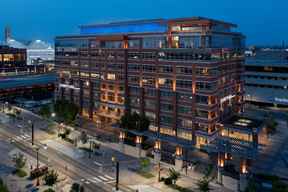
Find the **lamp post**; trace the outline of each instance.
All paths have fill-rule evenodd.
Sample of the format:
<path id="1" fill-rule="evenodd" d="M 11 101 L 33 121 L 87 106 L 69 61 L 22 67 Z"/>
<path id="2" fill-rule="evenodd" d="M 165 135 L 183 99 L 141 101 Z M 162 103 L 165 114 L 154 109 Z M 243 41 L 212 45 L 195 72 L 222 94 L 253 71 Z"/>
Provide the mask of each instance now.
<path id="1" fill-rule="evenodd" d="M 114 157 L 116 156 L 112 156 L 112 162 L 115 163 L 116 171 L 116 175 L 115 190 L 118 191 L 119 189 L 119 161 Z"/>
<path id="2" fill-rule="evenodd" d="M 91 139 L 90 137 L 89 142 L 89 159 L 91 159 L 92 148 L 92 144 L 94 144 L 94 143 Z"/>
<path id="3" fill-rule="evenodd" d="M 34 144 L 34 123 L 30 120 L 29 119 L 28 123 L 31 124 L 31 135 L 32 139 L 31 142 L 33 146 Z"/>
<path id="4" fill-rule="evenodd" d="M 39 147 L 34 148 L 36 149 L 36 168 L 38 172 L 39 169 Z M 37 176 L 36 186 L 39 186 L 40 184 L 39 177 Z"/>
<path id="5" fill-rule="evenodd" d="M 161 149 L 161 142 L 160 140 L 156 140 L 155 142 L 154 149 L 154 160 L 155 158 L 158 165 L 158 181 L 159 183 L 161 179 L 160 175 L 161 177 L 161 163 L 160 165 L 161 157 L 161 151 L 160 153 Z"/>
<path id="6" fill-rule="evenodd" d="M 56 117 L 56 113 L 52 112 L 54 113 L 51 113 L 51 117 L 54 118 Z"/>

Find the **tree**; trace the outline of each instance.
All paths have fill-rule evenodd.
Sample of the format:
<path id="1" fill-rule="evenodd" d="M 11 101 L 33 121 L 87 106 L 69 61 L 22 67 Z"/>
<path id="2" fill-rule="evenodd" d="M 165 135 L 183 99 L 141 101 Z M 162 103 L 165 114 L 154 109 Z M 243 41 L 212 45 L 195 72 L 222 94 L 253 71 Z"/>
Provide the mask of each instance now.
<path id="1" fill-rule="evenodd" d="M 21 170 L 26 164 L 26 159 L 23 154 L 20 153 L 16 155 L 15 160 L 15 166 L 17 170 Z"/>
<path id="2" fill-rule="evenodd" d="M 0 192 L 9 192 L 7 187 L 3 181 L 1 177 L 0 179 Z"/>
<path id="3" fill-rule="evenodd" d="M 272 134 L 276 132 L 276 128 L 278 124 L 275 119 L 271 116 L 270 116 L 266 119 L 265 124 L 267 129 L 267 133 L 270 134 Z"/>
<path id="4" fill-rule="evenodd" d="M 51 111 L 49 105 L 45 105 L 41 107 L 39 111 L 39 114 L 44 117 L 47 118 L 49 118 L 51 113 Z"/>
<path id="5" fill-rule="evenodd" d="M 52 170 L 50 172 L 49 170 L 47 174 L 45 174 L 44 178 L 43 176 L 43 180 L 44 180 L 46 185 L 51 186 L 52 186 L 57 182 L 58 178 L 58 173 L 56 171 Z"/>
<path id="6" fill-rule="evenodd" d="M 120 128 L 130 130 L 144 131 L 148 130 L 150 124 L 150 120 L 143 114 L 144 115 L 139 115 L 138 113 L 134 112 L 133 114 L 127 113 L 122 116 L 120 120 Z"/>
<path id="7" fill-rule="evenodd" d="M 149 118 L 144 115 L 141 115 L 139 119 L 139 125 L 138 130 L 141 131 L 146 131 L 148 130 L 150 125 L 150 121 Z"/>
<path id="8" fill-rule="evenodd" d="M 84 187 L 78 183 L 73 183 L 71 187 L 70 192 L 84 192 Z"/>
<path id="9" fill-rule="evenodd" d="M 208 178 L 204 176 L 204 177 L 199 180 L 196 184 L 197 185 L 199 190 L 202 192 L 209 192 L 210 190 L 209 186 L 209 182 L 210 182 Z"/>
<path id="10" fill-rule="evenodd" d="M 84 144 L 86 144 L 88 141 L 88 136 L 86 132 L 84 131 L 82 131 L 80 137 L 80 141 Z"/>
<path id="11" fill-rule="evenodd" d="M 120 128 L 124 129 L 128 129 L 129 127 L 130 113 L 126 113 L 121 117 L 120 122 Z"/>
<path id="12" fill-rule="evenodd" d="M 286 114 L 286 123 L 288 129 L 288 111 Z"/>
<path id="13" fill-rule="evenodd" d="M 57 100 L 54 105 L 54 110 L 58 119 L 62 120 L 67 124 L 68 124 L 72 123 L 75 119 L 79 110 L 78 106 L 73 103 L 70 102 L 66 100 Z"/>
<path id="14" fill-rule="evenodd" d="M 147 169 L 148 167 L 149 169 L 150 163 L 150 159 L 146 158 L 141 158 L 140 161 L 141 171 L 146 171 Z"/>
<path id="15" fill-rule="evenodd" d="M 169 168 L 169 178 L 171 178 L 173 182 L 174 186 L 175 185 L 177 181 L 180 177 L 180 175 L 181 177 L 180 172 L 177 171 L 173 168 Z"/>
<path id="16" fill-rule="evenodd" d="M 246 192 L 257 192 L 257 185 L 255 179 L 253 179 L 253 178 L 249 180 L 248 185 L 245 191 Z"/>

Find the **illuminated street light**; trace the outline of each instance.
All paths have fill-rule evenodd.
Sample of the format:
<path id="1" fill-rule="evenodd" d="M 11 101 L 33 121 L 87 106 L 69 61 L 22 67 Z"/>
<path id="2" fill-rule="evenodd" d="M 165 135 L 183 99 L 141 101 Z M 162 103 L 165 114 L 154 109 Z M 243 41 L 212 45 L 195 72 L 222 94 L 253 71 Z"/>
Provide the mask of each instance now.
<path id="1" fill-rule="evenodd" d="M 114 155 L 113 155 L 111 159 L 113 163 L 117 163 L 115 164 L 116 168 L 116 175 L 115 190 L 118 191 L 119 189 L 119 185 L 118 187 L 119 183 L 119 162 Z"/>

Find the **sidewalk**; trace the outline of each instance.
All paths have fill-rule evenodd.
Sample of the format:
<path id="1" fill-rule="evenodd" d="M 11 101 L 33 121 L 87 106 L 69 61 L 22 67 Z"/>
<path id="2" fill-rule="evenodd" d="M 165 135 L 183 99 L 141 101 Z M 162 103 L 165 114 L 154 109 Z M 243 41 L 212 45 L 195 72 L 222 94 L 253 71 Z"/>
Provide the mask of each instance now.
<path id="1" fill-rule="evenodd" d="M 126 155 L 122 153 L 117 150 L 118 143 L 113 143 L 105 141 L 101 141 L 95 138 L 97 130 L 92 130 L 90 126 L 88 131 L 85 129 L 89 135 L 92 131 L 93 138 L 99 143 L 101 144 L 100 150 L 96 151 L 103 155 L 93 155 L 90 160 L 88 153 L 75 148 L 75 146 L 62 140 L 53 138 L 49 138 L 41 142 L 43 143 L 47 143 L 49 147 L 50 147 L 74 159 L 80 163 L 91 166 L 91 169 L 95 169 L 100 171 L 113 177 L 115 176 L 115 171 L 112 165 L 111 157 L 115 156 L 120 163 L 120 183 L 137 190 L 141 191 L 176 191 L 163 184 L 158 182 L 158 173 L 156 168 L 155 170 L 155 165 L 151 165 L 153 166 L 152 173 L 154 177 L 148 179 L 128 169 L 130 167 L 139 167 L 139 159 Z M 197 188 L 196 183 L 203 175 L 199 173 L 189 170 L 187 176 L 183 174 L 177 183 L 182 187 L 189 188 L 194 190 Z M 28 111 L 24 110 L 25 111 L 24 115 L 32 118 L 35 122 L 39 122 L 43 125 L 48 123 L 44 119 L 37 115 Z M 220 185 L 210 182 L 211 187 L 217 191 L 228 191 Z M 161 177 L 167 177 L 168 169 L 170 167 L 174 167 L 171 165 L 166 165 L 161 173 Z M 74 129 L 74 131 L 79 133 L 79 129 Z"/>

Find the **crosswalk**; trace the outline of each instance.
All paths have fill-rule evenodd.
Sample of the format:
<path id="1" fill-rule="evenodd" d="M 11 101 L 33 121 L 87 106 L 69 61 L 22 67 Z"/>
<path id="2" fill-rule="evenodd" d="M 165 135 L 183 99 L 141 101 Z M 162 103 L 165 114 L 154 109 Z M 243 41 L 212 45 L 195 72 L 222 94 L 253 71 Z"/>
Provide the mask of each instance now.
<path id="1" fill-rule="evenodd" d="M 22 135 L 15 136 L 13 139 L 17 141 L 27 141 L 31 140 L 31 135 L 25 134 L 20 134 Z"/>
<path id="2" fill-rule="evenodd" d="M 92 177 L 88 178 L 85 178 L 81 179 L 81 182 L 86 184 L 95 183 L 93 184 L 100 183 L 105 183 L 107 184 L 116 182 L 114 181 L 116 180 L 112 177 L 108 175 L 99 175 L 97 176 Z"/>

